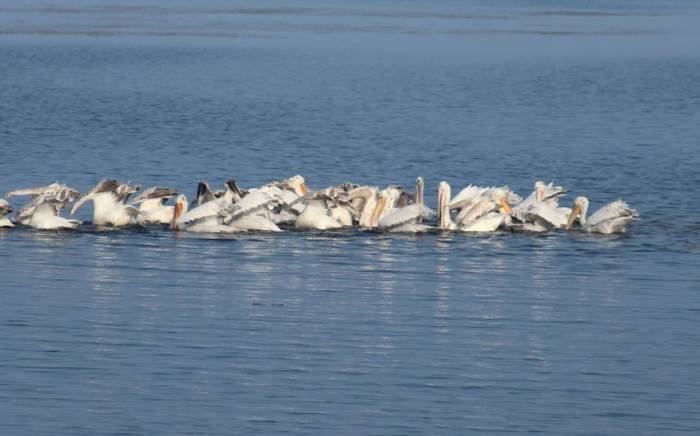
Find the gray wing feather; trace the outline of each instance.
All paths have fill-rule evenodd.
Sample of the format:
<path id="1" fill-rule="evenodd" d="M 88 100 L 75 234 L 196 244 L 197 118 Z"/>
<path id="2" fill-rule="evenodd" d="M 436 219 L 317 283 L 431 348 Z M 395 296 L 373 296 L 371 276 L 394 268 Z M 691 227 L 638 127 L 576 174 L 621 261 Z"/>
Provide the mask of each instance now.
<path id="1" fill-rule="evenodd" d="M 175 197 L 178 193 L 176 190 L 168 188 L 156 187 L 152 187 L 142 192 L 130 202 L 135 205 L 141 203 L 145 201 L 150 200 L 160 199 L 164 202 L 171 198 Z"/>

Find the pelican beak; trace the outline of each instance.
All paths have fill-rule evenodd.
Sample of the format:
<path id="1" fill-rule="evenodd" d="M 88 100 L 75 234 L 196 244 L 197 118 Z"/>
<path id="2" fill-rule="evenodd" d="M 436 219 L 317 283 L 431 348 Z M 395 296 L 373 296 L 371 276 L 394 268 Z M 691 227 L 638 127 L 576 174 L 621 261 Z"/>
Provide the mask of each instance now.
<path id="1" fill-rule="evenodd" d="M 386 200 L 383 196 L 378 199 L 378 200 L 370 220 L 370 227 L 376 227 L 378 223 L 379 217 L 386 204 Z"/>
<path id="2" fill-rule="evenodd" d="M 446 228 L 445 211 L 445 194 L 441 189 L 438 193 L 437 215 L 438 225 L 439 228 L 442 229 Z"/>
<path id="3" fill-rule="evenodd" d="M 299 186 L 300 196 L 305 196 L 308 191 L 308 189 L 306 185 L 302 182 Z"/>
<path id="4" fill-rule="evenodd" d="M 174 230 L 179 230 L 179 227 L 177 223 L 178 219 L 181 217 L 183 212 L 184 206 L 182 201 L 177 201 L 175 204 L 174 209 L 174 213 L 173 218 L 171 222 L 171 229 Z"/>
<path id="5" fill-rule="evenodd" d="M 580 215 L 581 211 L 581 210 L 580 206 L 576 205 L 572 210 L 572 211 L 567 221 L 566 228 L 568 230 L 570 229 L 574 222 L 576 218 Z"/>
<path id="6" fill-rule="evenodd" d="M 506 198 L 504 197 L 499 200 L 499 203 L 502 209 L 507 215 L 511 215 L 512 213 L 512 209 L 509 204 Z"/>

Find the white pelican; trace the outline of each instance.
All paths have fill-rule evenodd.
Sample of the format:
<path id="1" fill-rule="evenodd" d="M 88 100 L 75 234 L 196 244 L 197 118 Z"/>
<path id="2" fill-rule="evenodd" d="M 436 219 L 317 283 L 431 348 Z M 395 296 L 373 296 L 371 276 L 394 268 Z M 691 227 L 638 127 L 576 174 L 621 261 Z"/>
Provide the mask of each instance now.
<path id="1" fill-rule="evenodd" d="M 172 219 L 174 211 L 174 206 L 168 206 L 164 203 L 177 195 L 177 191 L 168 188 L 152 187 L 142 192 L 135 198 L 131 202 L 132 205 L 138 205 L 139 215 L 137 219 L 139 223 L 144 224 L 152 223 L 159 224 L 169 224 Z"/>
<path id="2" fill-rule="evenodd" d="M 308 202 L 306 206 L 296 220 L 295 224 L 295 228 L 299 229 L 314 230 L 323 230 L 334 229 L 343 227 L 340 221 L 330 215 L 330 210 L 325 203 L 325 199 L 321 198 L 314 198 Z"/>
<path id="3" fill-rule="evenodd" d="M 32 196 L 32 200 L 19 211 L 16 216 L 17 222 L 38 229 L 73 229 L 80 225 L 80 221 L 68 219 L 59 216 L 61 210 L 70 202 L 76 199 L 81 194 L 67 186 L 56 182 L 44 187 L 30 188 L 13 191 L 7 194 L 8 197 L 30 195 Z"/>
<path id="4" fill-rule="evenodd" d="M 423 219 L 427 219 L 433 216 L 434 212 L 423 204 L 415 203 L 394 210 L 376 222 L 376 227 L 379 229 L 392 232 L 413 233 L 428 231 L 434 229 L 433 227 L 419 223 Z M 380 215 L 377 213 L 374 219 Z"/>
<path id="5" fill-rule="evenodd" d="M 0 228 L 5 228 L 14 227 L 14 225 L 6 216 L 7 214 L 12 212 L 13 210 L 10 204 L 4 199 L 0 198 Z"/>
<path id="6" fill-rule="evenodd" d="M 253 192 L 260 191 L 275 199 L 275 201 L 269 204 L 266 211 L 261 211 L 257 214 L 265 217 L 274 224 L 294 224 L 298 216 L 305 206 L 299 200 L 309 192 L 308 188 L 305 183 L 305 179 L 300 175 L 296 175 L 282 181 L 274 181 L 253 189 L 243 194 L 243 196 Z"/>
<path id="7" fill-rule="evenodd" d="M 225 189 L 221 191 L 212 192 L 207 182 L 200 182 L 199 181 L 195 200 L 190 203 L 189 207 L 192 208 L 203 205 L 205 203 L 212 201 L 219 200 L 228 204 L 233 203 L 241 199 L 247 192 L 242 191 L 238 186 L 235 180 L 229 179 L 224 184 Z"/>
<path id="8" fill-rule="evenodd" d="M 449 209 L 453 210 L 457 209 L 462 210 L 471 208 L 476 203 L 486 198 L 492 198 L 497 189 L 508 194 L 506 199 L 509 204 L 516 204 L 522 202 L 523 199 L 506 187 L 481 187 L 472 185 L 468 185 L 467 187 L 462 189 L 456 196 L 449 201 Z"/>
<path id="9" fill-rule="evenodd" d="M 570 208 L 560 207 L 552 203 L 546 202 L 536 202 L 530 205 L 526 210 L 519 210 L 519 223 L 514 223 L 510 226 L 515 230 L 534 232 L 547 232 L 552 230 L 565 228 L 567 222 L 572 210 Z"/>
<path id="10" fill-rule="evenodd" d="M 227 214 L 224 218 L 224 223 L 238 230 L 267 231 L 280 232 L 281 230 L 276 224 L 267 217 L 268 211 L 281 201 L 279 196 L 274 192 L 270 192 L 262 190 L 251 190 L 243 198 L 228 206 L 226 210 Z"/>
<path id="11" fill-rule="evenodd" d="M 279 227 L 262 217 L 255 217 L 254 214 L 265 208 L 273 201 L 270 195 L 264 192 L 254 190 L 249 191 L 242 199 L 240 190 L 234 180 L 228 180 L 225 184 L 227 190 L 217 197 L 211 198 L 200 205 L 189 209 L 186 197 L 182 194 L 177 198 L 174 208 L 174 214 L 171 220 L 171 229 L 202 233 L 232 233 L 247 230 L 279 231 Z M 207 185 L 201 181 L 198 190 L 198 197 L 200 197 L 202 185 Z"/>
<path id="12" fill-rule="evenodd" d="M 366 228 L 370 228 L 372 217 L 377 205 L 378 188 L 374 186 L 357 186 L 348 190 L 346 194 L 342 195 L 341 198 L 347 205 L 348 211 L 352 214 L 353 220 L 357 222 L 360 227 Z"/>
<path id="13" fill-rule="evenodd" d="M 589 217 L 587 215 L 589 204 L 589 200 L 585 197 L 577 197 L 574 201 L 574 206 L 566 225 L 566 229 L 569 230 L 578 217 L 581 228 L 584 232 L 605 234 L 622 233 L 626 232 L 626 225 L 634 220 L 639 218 L 637 211 L 633 209 L 624 201 L 620 199 L 608 204 L 600 209 Z"/>
<path id="14" fill-rule="evenodd" d="M 175 204 L 170 226 L 172 230 L 181 231 L 186 231 L 198 233 L 233 233 L 240 230 L 224 224 L 223 221 L 227 214 L 227 204 L 219 199 L 207 202 L 190 210 L 188 209 L 189 205 L 186 196 L 181 194 L 177 198 Z"/>
<path id="15" fill-rule="evenodd" d="M 349 192 L 360 185 L 349 183 L 344 183 L 339 185 L 326 188 L 316 193 L 317 198 L 321 198 L 325 199 L 325 204 L 321 205 L 326 209 L 326 213 L 332 218 L 338 222 L 344 227 L 349 227 L 353 225 L 355 219 L 359 219 L 360 212 L 354 206 L 348 196 Z M 316 203 L 317 207 L 320 204 Z"/>
<path id="16" fill-rule="evenodd" d="M 438 228 L 448 230 L 457 230 L 465 232 L 494 232 L 506 221 L 512 211 L 507 200 L 513 195 L 510 191 L 504 188 L 489 188 L 467 187 L 471 191 L 468 196 L 463 195 L 459 202 L 451 201 L 451 189 L 449 184 L 443 181 L 439 183 L 438 194 Z M 451 218 L 450 210 L 453 206 L 462 207 L 454 223 Z M 473 192 L 478 189 L 478 193 Z"/>
<path id="17" fill-rule="evenodd" d="M 304 203 L 304 207 L 299 216 L 295 222 L 295 227 L 299 229 L 306 229 L 325 230 L 351 226 L 353 225 L 354 216 L 360 215 L 352 204 L 354 197 L 350 197 L 350 193 L 357 185 L 345 184 L 326 188 L 311 195 L 307 194 L 301 199 Z"/>
<path id="18" fill-rule="evenodd" d="M 388 213 L 384 214 L 382 209 L 391 203 L 392 199 L 396 196 L 396 192 L 391 190 L 385 190 L 380 193 L 376 208 L 371 220 L 371 225 L 385 231 L 412 233 L 428 231 L 434 228 L 427 225 L 421 224 L 422 220 L 432 217 L 434 212 L 424 205 L 424 180 L 421 176 L 416 179 L 416 191 L 414 195 L 406 195 L 402 191 L 397 200 L 397 207 L 391 209 Z"/>
<path id="19" fill-rule="evenodd" d="M 537 181 L 534 186 L 534 190 L 528 197 L 513 208 L 512 216 L 517 221 L 510 226 L 515 230 L 534 232 L 546 232 L 555 229 L 560 229 L 565 227 L 568 217 L 571 213 L 571 209 L 563 207 L 559 207 L 559 199 L 565 195 L 567 190 L 560 186 L 554 186 L 553 183 L 546 184 L 541 181 Z"/>
<path id="20" fill-rule="evenodd" d="M 78 200 L 71 209 L 71 216 L 86 202 L 92 200 L 94 205 L 92 224 L 97 225 L 126 226 L 138 223 L 139 210 L 133 206 L 124 204 L 130 195 L 139 190 L 139 186 L 133 186 L 129 184 L 123 184 L 115 180 L 102 180 L 89 192 Z"/>

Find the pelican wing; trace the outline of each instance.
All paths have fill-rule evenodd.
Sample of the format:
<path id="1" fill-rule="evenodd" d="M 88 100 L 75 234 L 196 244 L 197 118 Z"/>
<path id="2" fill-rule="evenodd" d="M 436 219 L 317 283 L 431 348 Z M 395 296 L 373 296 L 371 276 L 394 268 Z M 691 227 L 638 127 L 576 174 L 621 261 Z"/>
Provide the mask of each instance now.
<path id="1" fill-rule="evenodd" d="M 420 204 L 412 204 L 407 206 L 394 210 L 384 217 L 379 220 L 378 227 L 382 229 L 387 229 L 403 225 L 409 223 L 413 223 L 422 218 L 426 219 L 431 217 L 434 213 L 432 210 L 425 206 Z"/>
<path id="2" fill-rule="evenodd" d="M 86 194 L 79 199 L 73 206 L 71 209 L 70 214 L 73 215 L 83 204 L 92 199 L 98 194 L 107 192 L 111 192 L 119 186 L 119 182 L 115 180 L 111 180 L 103 179 L 94 187 Z"/>
<path id="3" fill-rule="evenodd" d="M 91 190 L 77 201 L 73 206 L 70 213 L 72 215 L 86 202 L 93 199 L 98 195 L 108 193 L 114 197 L 114 202 L 122 203 L 134 192 L 138 191 L 139 187 L 121 183 L 116 180 L 110 179 L 103 179 Z"/>
<path id="4" fill-rule="evenodd" d="M 279 202 L 278 197 L 267 193 L 263 190 L 254 190 L 237 202 L 227 207 L 227 211 L 229 215 L 225 220 L 226 225 L 242 216 L 262 209 L 273 203 Z"/>
<path id="5" fill-rule="evenodd" d="M 560 186 L 554 186 L 552 181 L 549 184 L 545 185 L 543 193 L 543 202 L 552 199 L 558 199 L 564 196 L 568 191 L 564 187 Z"/>
<path id="6" fill-rule="evenodd" d="M 55 182 L 47 186 L 29 188 L 12 191 L 7 194 L 8 197 L 15 196 L 22 196 L 29 195 L 34 197 L 43 196 L 44 198 L 43 202 L 52 202 L 65 204 L 80 196 L 79 192 L 65 185 Z"/>
<path id="7" fill-rule="evenodd" d="M 472 185 L 468 185 L 467 187 L 463 189 L 456 195 L 452 198 L 449 204 L 449 207 L 451 210 L 456 209 L 461 209 L 469 206 L 477 199 L 483 195 L 484 191 L 489 188 L 485 188 Z"/>
<path id="8" fill-rule="evenodd" d="M 590 216 L 586 221 L 586 225 L 593 227 L 598 226 L 607 221 L 614 220 L 621 218 L 628 220 L 639 218 L 637 211 L 629 206 L 626 202 L 620 199 L 603 207 Z"/>
<path id="9" fill-rule="evenodd" d="M 523 214 L 527 222 L 535 222 L 539 221 L 543 222 L 546 226 L 554 228 L 561 228 L 565 226 L 568 218 L 571 213 L 571 208 L 557 207 L 548 202 L 537 202 L 528 208 Z"/>
<path id="10" fill-rule="evenodd" d="M 210 201 L 194 208 L 185 213 L 177 220 L 178 224 L 190 224 L 214 217 L 222 217 L 226 215 L 226 208 L 223 202 L 215 200 L 216 201 Z"/>
<path id="11" fill-rule="evenodd" d="M 455 224 L 459 226 L 466 226 L 492 211 L 494 211 L 498 206 L 496 203 L 489 199 L 481 198 L 469 208 L 462 209 L 455 219 Z"/>
<path id="12" fill-rule="evenodd" d="M 163 203 L 169 199 L 174 197 L 177 195 L 177 191 L 173 189 L 168 188 L 156 187 L 152 187 L 142 192 L 130 202 L 134 205 L 155 200 L 159 203 Z"/>
<path id="13" fill-rule="evenodd" d="M 9 198 L 9 197 L 20 196 L 25 196 L 29 195 L 34 196 L 41 194 L 47 187 L 35 187 L 33 188 L 28 188 L 16 190 L 8 192 L 5 196 Z"/>

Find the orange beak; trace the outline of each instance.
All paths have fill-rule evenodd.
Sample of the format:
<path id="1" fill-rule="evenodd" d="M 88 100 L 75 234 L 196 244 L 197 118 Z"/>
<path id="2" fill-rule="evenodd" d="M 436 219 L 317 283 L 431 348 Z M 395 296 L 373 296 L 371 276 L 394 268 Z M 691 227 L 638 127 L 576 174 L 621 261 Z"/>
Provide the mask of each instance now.
<path id="1" fill-rule="evenodd" d="M 370 220 L 370 227 L 376 227 L 378 223 L 379 217 L 386 203 L 386 199 L 384 197 L 380 197 L 377 202 L 377 204 L 373 213 Z"/>
<path id="2" fill-rule="evenodd" d="M 502 198 L 499 200 L 499 204 L 500 204 L 502 209 L 507 215 L 511 215 L 512 213 L 512 209 L 508 203 L 507 199 L 506 198 Z"/>
<path id="3" fill-rule="evenodd" d="M 566 228 L 567 230 L 570 229 L 578 215 L 581 213 L 581 209 L 577 204 L 573 209 L 567 221 Z"/>
<path id="4" fill-rule="evenodd" d="M 174 212 L 173 219 L 171 223 L 171 229 L 174 230 L 179 230 L 179 227 L 177 223 L 178 219 L 182 216 L 184 205 L 181 201 L 177 201 L 174 206 Z"/>

